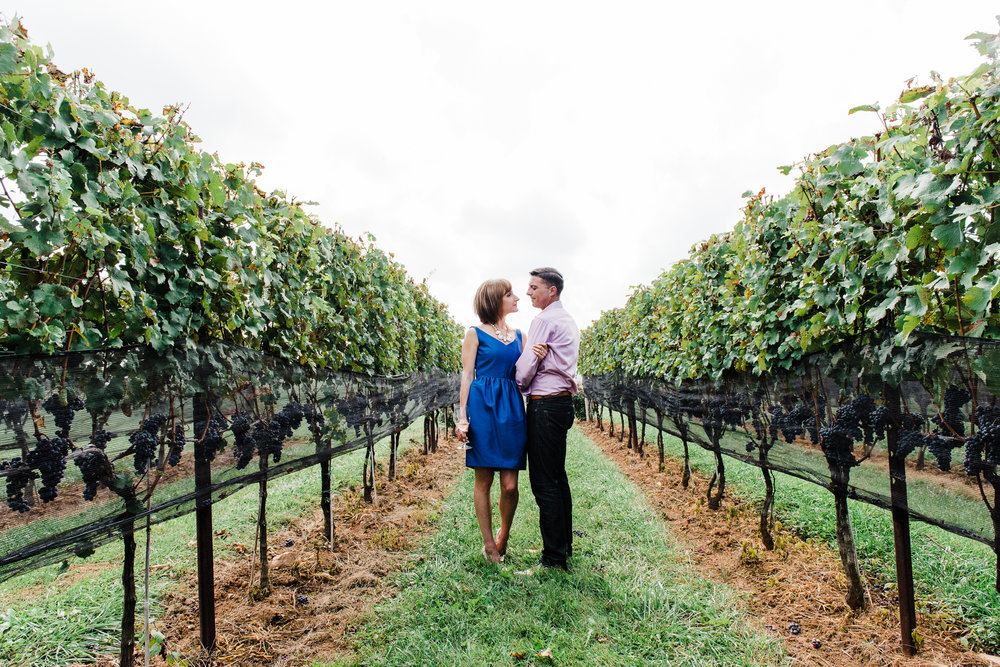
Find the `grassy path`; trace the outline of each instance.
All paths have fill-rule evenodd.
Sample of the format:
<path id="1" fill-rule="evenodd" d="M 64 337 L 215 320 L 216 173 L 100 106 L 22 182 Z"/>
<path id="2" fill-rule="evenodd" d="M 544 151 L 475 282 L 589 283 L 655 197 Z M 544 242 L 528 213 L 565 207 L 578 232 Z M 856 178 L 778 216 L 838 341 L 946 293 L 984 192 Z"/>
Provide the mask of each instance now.
<path id="1" fill-rule="evenodd" d="M 505 565 L 493 566 L 481 560 L 479 535 L 472 509 L 472 476 L 467 474 L 444 510 L 438 535 L 425 547 L 423 560 L 413 569 L 398 574 L 400 594 L 376 610 L 357 635 L 356 656 L 333 664 L 446 665 L 572 664 L 629 665 L 767 665 L 783 663 L 783 652 L 779 643 L 753 628 L 736 595 L 727 587 L 707 582 L 680 559 L 661 521 L 649 507 L 642 494 L 590 440 L 576 429 L 570 432 L 568 467 L 574 498 L 574 528 L 585 533 L 574 541 L 572 572 L 541 570 L 532 575 L 517 574 L 533 566 L 540 545 L 536 509 L 524 474 L 521 479 L 521 501 Z M 523 654 L 527 662 L 519 662 L 512 654 Z M 535 656 L 549 650 L 553 658 Z"/>

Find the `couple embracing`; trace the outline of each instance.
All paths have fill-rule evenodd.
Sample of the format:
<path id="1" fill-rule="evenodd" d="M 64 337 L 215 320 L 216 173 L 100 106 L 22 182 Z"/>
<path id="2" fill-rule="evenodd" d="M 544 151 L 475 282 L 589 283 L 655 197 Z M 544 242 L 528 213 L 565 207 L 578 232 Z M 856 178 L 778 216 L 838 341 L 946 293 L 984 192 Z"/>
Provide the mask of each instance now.
<path id="1" fill-rule="evenodd" d="M 538 565 L 566 569 L 572 552 L 572 502 L 565 466 L 567 433 L 574 420 L 572 397 L 578 390 L 575 380 L 579 343 L 579 329 L 560 301 L 564 279 L 557 270 L 547 267 L 531 271 L 527 293 L 534 307 L 542 311 L 532 322 L 526 337 L 506 324 L 506 316 L 517 311 L 517 298 L 509 281 L 503 279 L 487 280 L 477 289 L 474 305 L 482 325 L 470 327 L 463 341 L 462 356 L 463 369 L 457 430 L 460 439 L 468 441 L 466 466 L 475 469 L 474 498 L 475 511 L 484 542 L 483 554 L 491 563 L 504 561 L 512 523 L 518 502 L 518 473 L 528 465 L 531 488 L 539 509 L 539 522 L 543 545 Z M 500 528 L 494 537 L 490 491 L 496 473 L 500 480 Z"/>

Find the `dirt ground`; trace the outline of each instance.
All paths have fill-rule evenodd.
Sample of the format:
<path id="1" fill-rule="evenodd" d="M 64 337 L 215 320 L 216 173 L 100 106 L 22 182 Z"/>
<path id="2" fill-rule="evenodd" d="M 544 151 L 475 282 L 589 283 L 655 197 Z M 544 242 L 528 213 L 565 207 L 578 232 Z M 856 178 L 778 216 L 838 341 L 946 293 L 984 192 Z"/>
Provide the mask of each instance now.
<path id="1" fill-rule="evenodd" d="M 359 484 L 334 497 L 336 537 L 332 550 L 324 536 L 320 511 L 270 537 L 271 594 L 258 601 L 251 599 L 260 581 L 257 567 L 251 577 L 252 545 L 234 544 L 222 530 L 217 532 L 216 582 L 218 649 L 212 660 L 201 659 L 199 665 L 262 665 L 297 666 L 347 653 L 359 620 L 379 602 L 396 593 L 386 576 L 421 558 L 420 548 L 435 526 L 428 520 L 464 471 L 464 456 L 455 441 L 443 439 L 436 454 L 425 456 L 415 449 L 399 460 L 397 480 L 388 482 L 384 470 L 379 470 L 377 505 L 365 504 Z M 920 654 L 912 659 L 901 654 L 896 601 L 880 582 L 869 580 L 870 610 L 852 614 L 844 602 L 845 585 L 837 554 L 825 546 L 807 543 L 786 530 L 776 531 L 776 550 L 768 552 L 760 544 L 756 509 L 726 498 L 720 510 L 708 510 L 705 495 L 707 479 L 695 474 L 688 489 L 680 487 L 680 463 L 668 459 L 666 472 L 656 472 L 655 444 L 643 459 L 590 422 L 579 425 L 647 495 L 677 537 L 693 565 L 708 578 L 731 585 L 743 593 L 753 616 L 764 630 L 780 637 L 795 664 L 844 667 L 858 665 L 939 666 L 1000 665 L 999 658 L 962 650 L 957 631 L 941 620 L 918 616 L 918 631 L 923 638 Z M 181 580 L 165 600 L 166 609 L 153 628 L 167 637 L 165 651 L 187 657 L 198 654 L 198 613 L 195 580 Z M 798 636 L 790 633 L 791 622 L 802 627 Z M 165 665 L 163 658 L 155 657 L 154 665 Z M 118 665 L 111 656 L 103 665 Z"/>
<path id="2" fill-rule="evenodd" d="M 902 655 L 898 616 L 898 600 L 879 582 L 868 579 L 869 610 L 854 614 L 845 603 L 846 584 L 837 552 L 825 546 L 805 542 L 787 530 L 775 531 L 776 550 L 766 551 L 760 541 L 758 509 L 726 497 L 721 508 L 713 511 L 707 508 L 707 478 L 694 472 L 689 488 L 681 487 L 682 469 L 680 462 L 667 459 L 665 472 L 658 472 L 656 445 L 647 445 L 645 458 L 627 448 L 627 433 L 623 441 L 608 435 L 593 423 L 581 423 L 582 431 L 594 440 L 644 492 L 671 527 L 693 563 L 706 577 L 729 584 L 745 594 L 752 614 L 768 632 L 781 637 L 792 659 L 799 664 L 843 667 L 861 665 L 932 666 L 1000 665 L 998 658 L 965 650 L 958 642 L 958 631 L 947 628 L 947 621 L 918 615 L 918 632 L 923 638 L 921 649 L 915 658 Z M 789 625 L 797 623 L 801 632 L 792 635 Z M 819 640 L 819 649 L 813 647 L 813 640 Z"/>

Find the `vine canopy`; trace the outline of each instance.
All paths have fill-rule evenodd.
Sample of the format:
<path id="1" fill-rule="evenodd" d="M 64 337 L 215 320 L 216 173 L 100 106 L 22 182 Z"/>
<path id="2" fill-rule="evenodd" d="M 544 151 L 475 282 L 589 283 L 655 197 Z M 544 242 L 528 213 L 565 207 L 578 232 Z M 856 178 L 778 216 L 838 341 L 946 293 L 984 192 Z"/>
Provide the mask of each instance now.
<path id="1" fill-rule="evenodd" d="M 16 21 L 0 27 L 0 244 L 0 349 L 22 353 L 47 353 L 148 344 L 158 351 L 215 340 L 252 348 L 309 365 L 374 373 L 394 373 L 434 367 L 457 369 L 460 329 L 440 302 L 369 238 L 355 241 L 308 213 L 303 203 L 281 192 L 264 192 L 255 183 L 261 164 L 230 164 L 198 147 L 199 140 L 178 107 L 165 107 L 161 116 L 131 105 L 127 97 L 105 88 L 87 69 L 66 75 L 55 66 L 50 53 L 29 41 L 26 30 Z"/>

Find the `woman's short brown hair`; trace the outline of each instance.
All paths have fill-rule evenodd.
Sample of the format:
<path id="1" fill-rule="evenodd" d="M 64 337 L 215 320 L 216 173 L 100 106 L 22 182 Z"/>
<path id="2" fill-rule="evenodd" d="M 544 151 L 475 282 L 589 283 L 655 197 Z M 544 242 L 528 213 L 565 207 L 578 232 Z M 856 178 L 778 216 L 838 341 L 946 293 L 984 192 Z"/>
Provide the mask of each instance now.
<path id="1" fill-rule="evenodd" d="M 474 308 L 481 321 L 487 324 L 494 324 L 499 321 L 502 315 L 503 297 L 512 290 L 512 285 L 507 279 L 491 279 L 482 283 L 477 290 L 474 299 Z"/>

